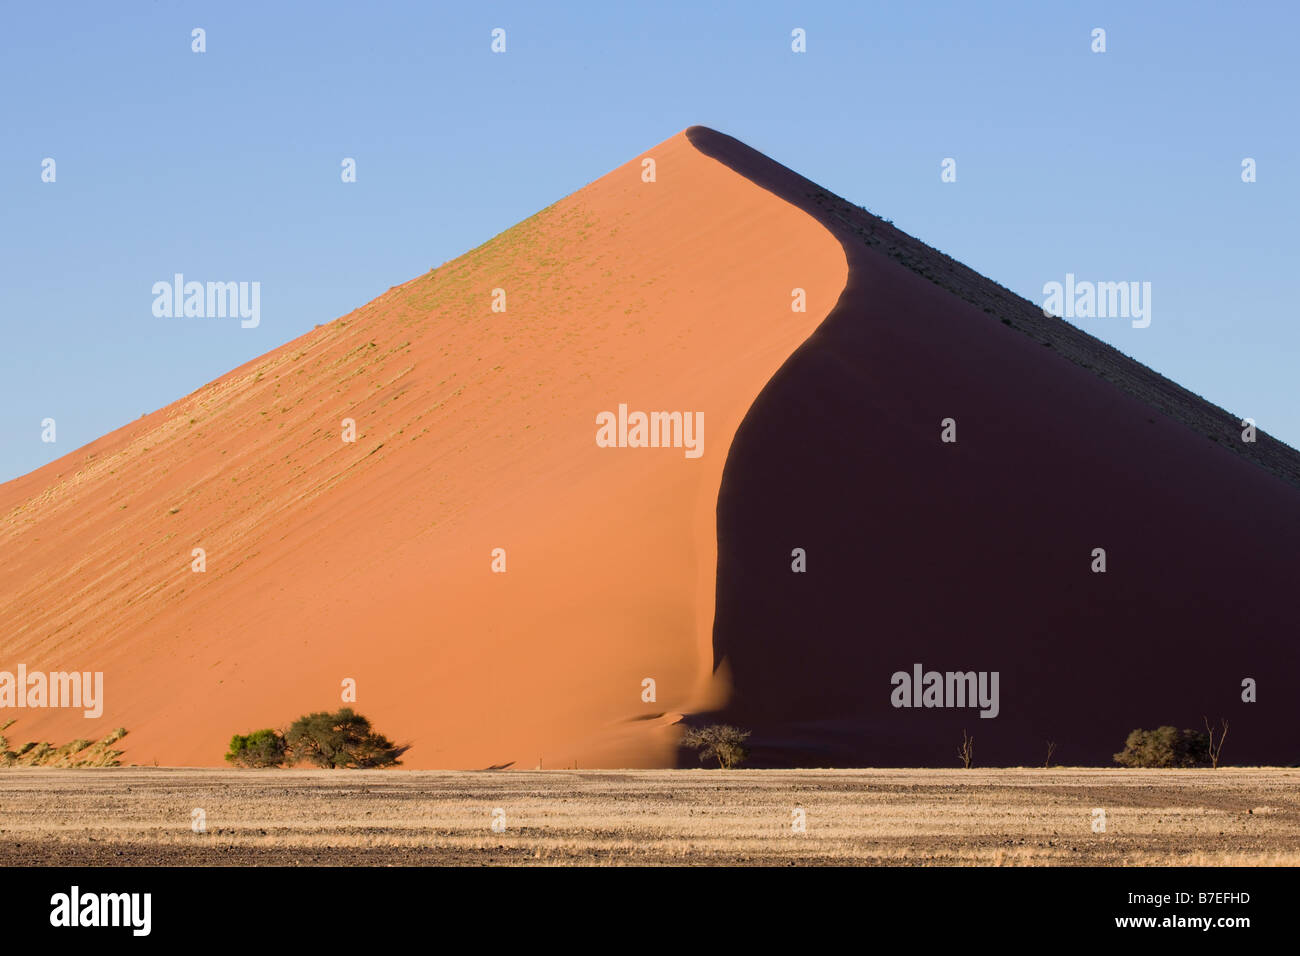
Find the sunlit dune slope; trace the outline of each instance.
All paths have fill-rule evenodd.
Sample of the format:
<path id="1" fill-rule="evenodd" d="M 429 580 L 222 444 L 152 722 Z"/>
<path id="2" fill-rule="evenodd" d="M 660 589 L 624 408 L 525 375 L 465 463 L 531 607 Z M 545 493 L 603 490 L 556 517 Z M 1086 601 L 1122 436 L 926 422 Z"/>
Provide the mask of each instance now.
<path id="1" fill-rule="evenodd" d="M 62 742 L 126 726 L 126 763 L 219 765 L 230 735 L 340 705 L 343 680 L 357 681 L 357 708 L 409 749 L 408 767 L 656 766 L 675 761 L 675 715 L 701 706 L 727 689 L 711 675 L 716 558 L 715 509 L 722 468 L 734 431 L 764 384 L 832 308 L 847 279 L 841 244 L 815 219 L 700 152 L 681 133 L 453 262 L 387 291 L 373 302 L 0 489 L 0 669 L 103 671 L 107 705 L 97 721 L 66 710 L 17 710 L 9 739 Z M 596 443 L 598 413 L 628 410 L 703 412 L 703 455 L 692 459 L 683 448 L 601 448 Z M 794 288 L 806 290 L 807 311 L 791 311 Z M 206 552 L 206 572 L 191 571 L 195 547 Z M 491 570 L 495 548 L 505 549 L 506 573 Z M 655 182 L 643 182 L 643 157 L 655 159 Z M 356 420 L 356 443 L 340 438 L 347 418 Z M 495 289 L 505 290 L 506 312 L 492 312 Z M 655 680 L 656 701 L 643 701 L 643 679 Z"/>

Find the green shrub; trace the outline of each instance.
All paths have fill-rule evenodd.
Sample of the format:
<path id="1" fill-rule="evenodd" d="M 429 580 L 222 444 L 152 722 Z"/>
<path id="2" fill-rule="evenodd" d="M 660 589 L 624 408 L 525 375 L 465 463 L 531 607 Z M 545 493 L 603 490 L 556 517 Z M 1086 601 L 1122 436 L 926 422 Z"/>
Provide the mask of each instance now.
<path id="1" fill-rule="evenodd" d="M 1123 751 L 1114 755 L 1115 762 L 1127 767 L 1142 768 L 1184 768 L 1206 766 L 1210 765 L 1209 738 L 1205 733 L 1186 729 L 1180 731 L 1172 726 L 1163 726 L 1154 730 L 1135 729 L 1129 734 Z"/>
<path id="2" fill-rule="evenodd" d="M 372 768 L 398 765 L 398 757 L 408 748 L 397 746 L 373 729 L 368 719 L 345 707 L 333 713 L 316 712 L 301 717 L 293 723 L 285 737 L 291 763 L 307 762 L 323 768 Z"/>
<path id="3" fill-rule="evenodd" d="M 237 766 L 255 768 L 277 767 L 283 766 L 286 760 L 286 743 L 283 735 L 271 729 L 256 730 L 248 735 L 235 735 L 231 737 L 230 748 L 225 757 L 228 762 Z"/>

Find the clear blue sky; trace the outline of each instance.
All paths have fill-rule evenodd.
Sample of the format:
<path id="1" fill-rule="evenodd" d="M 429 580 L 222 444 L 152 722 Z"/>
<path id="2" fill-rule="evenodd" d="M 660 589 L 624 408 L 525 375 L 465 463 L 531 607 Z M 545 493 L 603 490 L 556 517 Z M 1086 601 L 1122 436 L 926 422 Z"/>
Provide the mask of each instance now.
<path id="1" fill-rule="evenodd" d="M 1300 127 L 1297 123 L 1299 13 L 1295 4 L 1099 3 L 533 3 L 9 3 L 0 8 L 0 317 L 5 331 L 0 410 L 0 481 L 30 470 L 183 395 L 248 360 L 469 249 L 692 123 L 724 130 L 1038 303 L 1044 283 L 1065 277 L 1151 281 L 1153 324 L 1142 330 L 1116 318 L 1075 323 L 1292 445 L 1300 445 L 1300 330 L 1295 284 L 1300 275 Z M 192 279 L 261 281 L 261 327 L 243 330 L 237 321 L 155 319 L 151 286 L 179 271 Z M 40 442 L 40 420 L 57 419 L 58 444 Z M 340 182 L 342 158 L 357 159 L 358 183 Z M 1258 160 L 1258 183 L 1241 183 L 1242 158 Z M 507 53 L 489 51 L 492 28 L 507 29 Z M 790 52 L 792 28 L 807 30 L 807 54 Z M 1092 28 L 1107 29 L 1107 53 L 1090 52 Z M 191 28 L 207 30 L 207 53 L 191 53 Z M 957 159 L 957 183 L 939 182 L 944 157 Z M 57 160 L 57 182 L 41 183 L 43 158 Z"/>

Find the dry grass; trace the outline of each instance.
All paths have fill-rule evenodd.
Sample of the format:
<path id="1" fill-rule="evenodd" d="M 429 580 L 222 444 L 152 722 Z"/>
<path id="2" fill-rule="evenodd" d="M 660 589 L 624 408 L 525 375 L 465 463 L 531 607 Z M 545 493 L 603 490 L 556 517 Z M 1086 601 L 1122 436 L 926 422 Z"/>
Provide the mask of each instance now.
<path id="1" fill-rule="evenodd" d="M 97 742 L 83 737 L 58 747 L 47 742 L 30 741 L 10 751 L 8 739 L 0 734 L 0 767 L 26 766 L 30 767 L 85 768 L 117 767 L 124 752 L 111 747 L 128 733 L 124 728 L 117 728 Z M 10 720 L 0 728 L 4 730 L 15 721 Z"/>
<path id="2" fill-rule="evenodd" d="M 250 771 L 123 768 L 94 770 L 11 769 L 0 773 L 0 864 L 597 864 L 1300 865 L 1300 770 L 1138 771 L 1078 769 L 1026 770 L 443 772 Z M 1092 832 L 1092 808 L 1106 809 L 1106 833 Z M 791 827 L 796 806 L 806 812 L 807 833 L 797 834 Z M 206 834 L 190 829 L 195 807 L 206 813 Z M 505 831 L 490 829 L 495 807 L 505 811 Z"/>

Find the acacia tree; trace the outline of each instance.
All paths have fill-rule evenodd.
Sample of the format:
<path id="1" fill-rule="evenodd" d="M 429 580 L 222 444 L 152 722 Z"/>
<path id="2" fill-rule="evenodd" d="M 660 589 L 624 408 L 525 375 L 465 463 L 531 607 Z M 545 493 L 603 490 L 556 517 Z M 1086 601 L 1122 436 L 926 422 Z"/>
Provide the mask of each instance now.
<path id="1" fill-rule="evenodd" d="M 1183 768 L 1202 767 L 1210 764 L 1209 739 L 1206 734 L 1188 729 L 1181 730 L 1169 725 L 1150 730 L 1136 729 L 1129 734 L 1123 751 L 1114 755 L 1115 762 L 1127 767 L 1140 768 Z"/>
<path id="2" fill-rule="evenodd" d="M 681 745 L 687 748 L 697 750 L 701 762 L 716 758 L 721 769 L 730 769 L 738 765 L 749 756 L 749 751 L 745 744 L 750 735 L 750 731 L 743 731 L 731 725 L 710 725 L 705 727 L 688 729 L 681 740 Z"/>
<path id="3" fill-rule="evenodd" d="M 398 757 L 408 748 L 397 746 L 381 734 L 373 730 L 368 719 L 346 707 L 333 713 L 315 712 L 301 717 L 292 724 L 285 736 L 290 761 L 294 763 L 305 761 L 324 768 L 371 768 L 398 765 Z"/>

